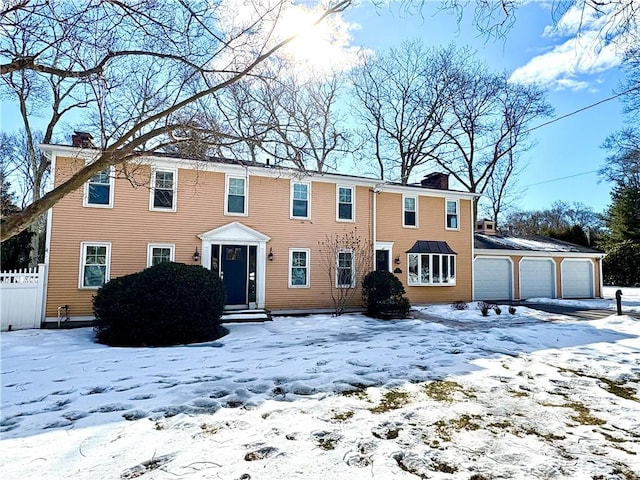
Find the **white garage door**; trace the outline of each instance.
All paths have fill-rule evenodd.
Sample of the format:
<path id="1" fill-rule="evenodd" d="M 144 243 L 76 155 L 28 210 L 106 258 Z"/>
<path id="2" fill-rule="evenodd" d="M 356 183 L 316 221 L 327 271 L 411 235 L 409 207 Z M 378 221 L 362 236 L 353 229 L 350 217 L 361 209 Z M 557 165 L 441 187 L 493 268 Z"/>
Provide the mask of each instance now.
<path id="1" fill-rule="evenodd" d="M 508 300 L 512 299 L 512 263 L 507 259 L 483 258 L 477 258 L 474 263 L 474 300 Z"/>
<path id="2" fill-rule="evenodd" d="M 562 264 L 562 292 L 564 298 L 593 298 L 594 294 L 593 289 L 593 264 L 588 260 L 565 260 Z"/>
<path id="3" fill-rule="evenodd" d="M 540 297 L 547 298 L 555 298 L 555 263 L 550 259 L 523 259 L 520 263 L 520 299 L 538 298 Z"/>

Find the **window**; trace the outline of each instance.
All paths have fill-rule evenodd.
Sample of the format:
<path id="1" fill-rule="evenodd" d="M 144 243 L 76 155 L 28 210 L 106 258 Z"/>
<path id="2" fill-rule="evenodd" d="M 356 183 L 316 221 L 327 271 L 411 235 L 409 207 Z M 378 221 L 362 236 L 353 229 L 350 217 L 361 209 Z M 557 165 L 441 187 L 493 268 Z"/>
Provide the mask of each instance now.
<path id="1" fill-rule="evenodd" d="M 101 171 L 92 177 L 85 185 L 84 206 L 100 207 L 111 208 L 113 205 L 113 176 L 114 172 L 113 167 L 107 167 L 106 169 Z"/>
<path id="2" fill-rule="evenodd" d="M 350 250 L 339 251 L 337 257 L 336 280 L 336 287 L 341 288 L 349 288 L 355 286 L 355 279 L 354 264 L 353 260 L 354 252 Z"/>
<path id="3" fill-rule="evenodd" d="M 297 218 L 310 219 L 310 207 L 309 203 L 310 195 L 310 184 L 306 183 L 292 183 L 291 191 L 292 193 L 291 218 Z"/>
<path id="4" fill-rule="evenodd" d="M 86 243 L 82 242 L 81 247 L 80 277 L 79 288 L 99 288 L 109 280 L 110 251 L 111 247 L 110 243 Z"/>
<path id="5" fill-rule="evenodd" d="M 226 180 L 227 184 L 227 195 L 225 201 L 225 214 L 236 215 L 246 215 L 247 213 L 246 177 L 235 177 L 227 176 Z"/>
<path id="6" fill-rule="evenodd" d="M 148 244 L 147 261 L 147 266 L 154 266 L 163 263 L 170 262 L 174 261 L 174 257 L 175 247 L 173 244 Z"/>
<path id="7" fill-rule="evenodd" d="M 337 186 L 337 217 L 338 221 L 354 221 L 354 187 L 348 186 Z"/>
<path id="8" fill-rule="evenodd" d="M 446 229 L 459 229 L 458 212 L 458 200 L 446 200 Z"/>
<path id="9" fill-rule="evenodd" d="M 170 211 L 176 211 L 176 194 L 176 180 L 177 172 L 173 170 L 157 170 L 152 170 L 150 208 L 151 210 Z"/>
<path id="10" fill-rule="evenodd" d="M 417 227 L 417 200 L 415 196 L 403 196 L 403 226 L 408 227 Z"/>
<path id="11" fill-rule="evenodd" d="M 289 249 L 289 288 L 302 288 L 309 287 L 309 265 L 310 249 Z"/>
<path id="12" fill-rule="evenodd" d="M 408 254 L 408 285 L 455 285 L 455 255 L 431 254 Z"/>

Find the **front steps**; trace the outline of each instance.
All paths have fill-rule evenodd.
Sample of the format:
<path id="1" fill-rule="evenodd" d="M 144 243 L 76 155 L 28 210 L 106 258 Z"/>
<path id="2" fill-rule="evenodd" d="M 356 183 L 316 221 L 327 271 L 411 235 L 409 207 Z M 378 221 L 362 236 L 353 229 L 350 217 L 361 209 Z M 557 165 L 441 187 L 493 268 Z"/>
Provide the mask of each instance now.
<path id="1" fill-rule="evenodd" d="M 221 323 L 233 323 L 256 322 L 264 322 L 272 320 L 270 311 L 263 309 L 254 309 L 250 310 L 225 310 L 221 318 Z"/>

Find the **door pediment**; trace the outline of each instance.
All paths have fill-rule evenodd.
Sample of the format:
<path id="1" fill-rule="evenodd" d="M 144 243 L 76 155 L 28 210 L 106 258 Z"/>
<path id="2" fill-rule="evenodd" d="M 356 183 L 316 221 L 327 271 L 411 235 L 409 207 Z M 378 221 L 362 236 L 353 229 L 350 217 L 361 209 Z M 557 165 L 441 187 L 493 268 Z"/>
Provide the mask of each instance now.
<path id="1" fill-rule="evenodd" d="M 242 242 L 254 242 L 258 243 L 270 241 L 270 237 L 258 231 L 238 222 L 232 222 L 198 235 L 197 236 L 202 240 L 206 242 L 217 243 Z"/>

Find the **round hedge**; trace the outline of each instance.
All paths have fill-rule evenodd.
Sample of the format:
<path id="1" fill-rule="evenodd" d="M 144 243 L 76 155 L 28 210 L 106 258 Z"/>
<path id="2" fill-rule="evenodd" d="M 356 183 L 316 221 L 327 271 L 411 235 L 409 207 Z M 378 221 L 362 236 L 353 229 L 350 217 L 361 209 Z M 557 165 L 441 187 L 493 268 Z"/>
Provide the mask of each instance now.
<path id="1" fill-rule="evenodd" d="M 224 307 L 225 297 L 223 284 L 216 274 L 200 266 L 170 262 L 154 266 L 137 273 L 114 278 L 99 289 L 93 301 L 93 309 L 96 320 L 95 326 L 96 340 L 100 343 L 116 346 L 163 346 L 208 341 L 221 336 L 220 320 Z"/>
<path id="2" fill-rule="evenodd" d="M 372 271 L 365 276 L 362 283 L 363 299 L 367 310 L 365 314 L 377 318 L 406 318 L 410 309 L 410 304 L 408 299 L 403 296 L 405 290 L 401 281 L 392 273 L 388 271 Z"/>

